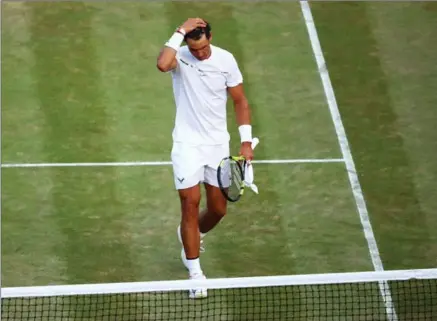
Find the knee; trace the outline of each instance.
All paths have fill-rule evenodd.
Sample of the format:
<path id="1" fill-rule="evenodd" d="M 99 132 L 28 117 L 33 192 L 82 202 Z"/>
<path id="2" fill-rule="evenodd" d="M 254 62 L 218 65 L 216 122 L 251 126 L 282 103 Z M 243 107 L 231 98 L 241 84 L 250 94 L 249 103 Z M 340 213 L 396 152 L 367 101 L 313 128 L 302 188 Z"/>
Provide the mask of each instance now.
<path id="1" fill-rule="evenodd" d="M 180 195 L 182 210 L 183 214 L 186 213 L 191 213 L 194 211 L 198 210 L 200 203 L 200 195 L 192 194 L 193 193 L 189 193 L 185 194 L 181 194 L 181 197 Z"/>

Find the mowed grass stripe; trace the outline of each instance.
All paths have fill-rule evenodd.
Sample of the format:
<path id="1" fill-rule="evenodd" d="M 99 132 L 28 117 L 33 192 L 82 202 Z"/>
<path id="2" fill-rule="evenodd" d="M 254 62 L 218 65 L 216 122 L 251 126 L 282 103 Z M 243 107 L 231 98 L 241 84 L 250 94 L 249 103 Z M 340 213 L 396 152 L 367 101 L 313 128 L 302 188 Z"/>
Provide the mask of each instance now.
<path id="1" fill-rule="evenodd" d="M 256 2 L 243 4 L 237 3 L 232 3 L 234 19 L 238 22 L 238 32 L 235 37 L 231 31 L 228 37 L 240 43 L 243 52 L 242 63 L 246 72 L 247 84 L 250 88 L 249 97 L 256 111 L 255 126 L 254 130 L 264 143 L 257 153 L 265 158 L 278 156 L 293 158 L 314 158 L 337 157 L 341 155 L 318 73 L 314 66 L 314 61 L 310 44 L 298 2 L 276 3 Z M 219 29 L 217 33 L 223 32 Z"/>
<path id="2" fill-rule="evenodd" d="M 64 255 L 59 254 L 65 250 L 64 245 L 68 241 L 67 237 L 59 228 L 56 218 L 58 214 L 57 209 L 53 206 L 54 198 L 51 192 L 54 186 L 51 176 L 44 171 L 28 169 L 30 170 L 2 172 L 2 241 L 2 287 L 43 285 L 69 282 L 68 270 L 68 263 Z"/>
<path id="3" fill-rule="evenodd" d="M 175 107 L 173 101 L 171 82 L 168 75 L 161 74 L 156 67 L 156 58 L 161 48 L 169 36 L 165 14 L 164 4 L 156 2 L 148 3 L 135 2 L 131 3 L 101 3 L 95 2 L 90 4 L 96 12 L 91 22 L 93 26 L 92 30 L 95 41 L 96 67 L 99 71 L 99 78 L 105 106 L 109 121 L 107 129 L 108 138 L 110 142 L 118 161 L 134 161 L 138 160 L 149 161 L 167 160 L 170 154 L 171 146 L 171 135 L 174 122 Z"/>
<path id="4" fill-rule="evenodd" d="M 92 20 L 96 10 L 92 8 L 79 2 L 73 3 L 27 4 L 32 12 L 31 35 L 36 63 L 34 71 L 41 107 L 46 119 L 45 136 L 45 150 L 47 158 L 59 161 L 78 159 L 99 160 L 114 160 L 106 131 L 107 115 L 103 102 L 92 34 Z M 106 179 L 117 176 L 114 168 L 65 171 L 64 169 L 56 169 L 46 173 L 50 175 L 53 186 L 50 190 L 52 198 L 53 214 L 49 219 L 54 220 L 63 235 L 62 239 L 52 239 L 57 245 L 57 255 L 66 261 L 68 278 L 69 283 L 110 282 L 131 279 L 136 270 L 130 250 L 129 234 L 125 232 L 122 203 L 118 197 L 114 180 L 108 183 Z"/>
<path id="5" fill-rule="evenodd" d="M 424 255 L 405 267 L 425 268 L 435 266 L 437 254 L 437 218 L 435 214 L 437 210 L 437 183 L 437 131 L 436 127 L 437 121 L 437 97 L 434 92 L 437 85 L 437 67 L 435 60 L 437 53 L 437 44 L 434 40 L 437 36 L 437 3 L 425 2 L 426 3 L 406 2 L 407 3 L 390 4 L 376 3 L 369 5 L 367 10 L 374 32 L 382 67 L 389 81 L 389 92 L 398 121 L 399 134 L 403 139 L 406 153 L 410 162 L 415 191 L 426 223 L 424 227 L 420 224 L 414 234 L 420 239 L 420 246 Z M 396 36 L 402 33 L 402 37 Z M 412 239 L 413 244 L 417 243 Z"/>
<path id="6" fill-rule="evenodd" d="M 413 180 L 411 163 L 405 150 L 404 140 L 399 132 L 399 124 L 389 92 L 389 81 L 382 68 L 376 41 L 372 33 L 372 26 L 367 15 L 366 3 L 314 3 L 312 7 L 322 46 L 335 90 L 338 102 L 364 192 L 379 248 L 385 269 L 406 268 L 415 268 L 419 262 L 428 260 L 422 251 L 417 251 L 417 247 L 428 242 L 422 233 L 427 230 L 427 222 L 418 200 Z M 346 27 L 349 31 L 348 36 L 343 33 Z"/>
<path id="7" fill-rule="evenodd" d="M 1 238 L 2 248 L 2 286 L 40 285 L 50 283 L 54 274 L 59 282 L 68 282 L 64 257 L 56 255 L 60 246 L 65 240 L 54 219 L 53 199 L 50 191 L 52 184 L 51 178 L 38 172 L 31 171 L 2 172 L 1 202 L 2 234 Z M 45 120 L 40 110 L 41 105 L 37 95 L 32 69 L 35 63 L 35 59 L 31 37 L 31 11 L 25 3 L 3 3 L 2 8 L 2 161 L 29 161 L 41 158 L 44 142 L 43 129 L 45 125 Z"/>
<path id="8" fill-rule="evenodd" d="M 40 112 L 40 102 L 36 93 L 35 83 L 32 73 L 32 67 L 35 63 L 30 36 L 30 26 L 29 11 L 23 2 L 16 3 L 2 3 L 2 10 L 2 104 L 1 108 L 2 126 L 2 148 L 1 152 L 2 162 L 17 162 L 44 161 L 42 150 L 44 143 L 42 132 L 45 125 L 44 117 Z"/>
<path id="9" fill-rule="evenodd" d="M 41 103 L 41 109 L 46 121 L 45 132 L 45 148 L 46 158 L 56 162 L 88 159 L 90 161 L 114 161 L 108 142 L 106 130 L 107 124 L 107 114 L 103 103 L 96 58 L 91 30 L 91 21 L 95 11 L 81 3 L 47 5 L 49 4 L 28 4 L 32 12 L 31 38 L 35 59 L 33 74 L 37 85 L 38 97 Z"/>

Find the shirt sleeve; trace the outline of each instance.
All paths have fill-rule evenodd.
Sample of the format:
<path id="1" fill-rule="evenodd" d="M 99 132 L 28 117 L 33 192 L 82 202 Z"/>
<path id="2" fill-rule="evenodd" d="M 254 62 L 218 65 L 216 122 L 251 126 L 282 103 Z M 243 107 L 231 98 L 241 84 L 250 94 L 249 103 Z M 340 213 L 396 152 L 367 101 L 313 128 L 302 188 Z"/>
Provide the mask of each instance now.
<path id="1" fill-rule="evenodd" d="M 238 64 L 234 56 L 232 54 L 229 64 L 229 70 L 226 77 L 226 83 L 227 87 L 234 87 L 242 83 L 243 81 L 243 77 L 238 65 Z"/>

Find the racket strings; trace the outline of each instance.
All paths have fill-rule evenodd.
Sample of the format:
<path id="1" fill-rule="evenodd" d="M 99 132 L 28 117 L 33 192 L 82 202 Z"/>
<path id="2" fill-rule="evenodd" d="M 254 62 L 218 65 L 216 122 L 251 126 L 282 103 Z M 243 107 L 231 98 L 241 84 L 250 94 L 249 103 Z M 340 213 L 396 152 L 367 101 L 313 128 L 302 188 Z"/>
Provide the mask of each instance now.
<path id="1" fill-rule="evenodd" d="M 227 190 L 227 195 L 232 199 L 237 199 L 240 193 L 240 190 L 242 186 L 243 182 L 241 167 L 235 160 L 228 159 L 222 168 L 222 179 L 223 185 Z"/>

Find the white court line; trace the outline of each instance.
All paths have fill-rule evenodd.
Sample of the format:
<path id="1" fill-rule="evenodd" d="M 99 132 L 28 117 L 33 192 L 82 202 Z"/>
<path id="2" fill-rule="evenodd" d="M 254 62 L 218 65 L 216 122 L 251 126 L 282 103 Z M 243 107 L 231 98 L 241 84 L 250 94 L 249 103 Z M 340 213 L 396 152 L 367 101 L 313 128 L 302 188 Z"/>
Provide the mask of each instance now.
<path id="1" fill-rule="evenodd" d="M 339 111 L 334 92 L 330 79 L 322 50 L 310 7 L 307 1 L 300 1 L 302 11 L 305 21 L 311 44 L 316 61 L 318 69 L 323 85 L 327 101 L 334 124 L 343 157 L 345 161 L 350 183 L 353 193 L 368 246 L 372 262 L 375 270 L 380 271 L 384 271 L 377 244 L 370 221 L 367 208 L 359 181 L 356 169 L 349 146 L 347 138 Z M 397 321 L 398 319 L 394 308 L 388 283 L 385 282 L 380 285 L 380 290 L 384 300 L 388 317 L 390 321 Z"/>
<path id="2" fill-rule="evenodd" d="M 171 161 L 146 161 L 142 162 L 138 161 L 139 162 L 114 162 L 74 163 L 31 163 L 1 164 L 1 168 L 23 168 L 54 167 L 93 167 L 116 166 L 159 166 L 172 165 Z M 279 164 L 308 163 L 339 163 L 344 162 L 344 160 L 335 158 L 331 159 L 325 158 L 327 159 L 287 159 L 265 160 L 255 160 L 251 163 L 258 164 Z"/>

